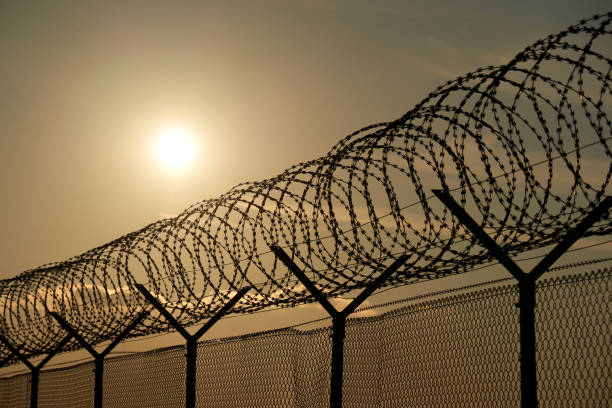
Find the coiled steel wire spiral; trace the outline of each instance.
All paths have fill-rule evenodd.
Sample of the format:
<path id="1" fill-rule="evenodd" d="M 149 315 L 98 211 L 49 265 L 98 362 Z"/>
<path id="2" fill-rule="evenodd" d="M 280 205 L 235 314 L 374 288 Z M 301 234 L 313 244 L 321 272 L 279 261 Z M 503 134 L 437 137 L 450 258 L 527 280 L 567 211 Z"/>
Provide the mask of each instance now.
<path id="1" fill-rule="evenodd" d="M 233 310 L 246 313 L 272 306 L 289 306 L 312 301 L 310 295 L 268 249 L 271 244 L 282 246 L 328 296 L 337 296 L 371 282 L 398 254 L 410 254 L 409 260 L 386 284 L 403 285 L 463 272 L 492 259 L 430 193 L 433 188 L 447 189 L 510 255 L 554 243 L 609 194 L 612 167 L 610 106 L 612 102 L 611 13 L 590 18 L 533 44 L 503 66 L 482 68 L 442 85 L 397 121 L 369 126 L 342 139 L 326 156 L 294 166 L 272 179 L 238 185 L 217 199 L 205 200 L 190 207 L 175 218 L 162 220 L 63 262 L 47 265 L 0 282 L 1 333 L 30 356 L 47 352 L 65 335 L 47 311 L 59 312 L 93 344 L 113 338 L 146 304 L 133 285 L 141 281 L 184 325 L 196 323 L 216 312 L 239 287 L 254 287 Z M 135 336 L 170 330 L 162 317 L 153 313 L 133 332 Z M 589 235 L 610 234 L 612 227 L 609 214 L 588 230 Z"/>

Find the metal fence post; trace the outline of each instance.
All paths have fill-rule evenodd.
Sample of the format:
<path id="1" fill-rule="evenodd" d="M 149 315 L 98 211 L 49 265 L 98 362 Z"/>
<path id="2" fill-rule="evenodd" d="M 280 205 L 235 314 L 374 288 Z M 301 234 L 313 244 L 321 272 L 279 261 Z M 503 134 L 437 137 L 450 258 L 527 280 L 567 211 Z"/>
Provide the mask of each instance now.
<path id="1" fill-rule="evenodd" d="M 142 284 L 136 284 L 136 287 L 141 293 L 165 318 L 179 333 L 186 341 L 186 370 L 185 393 L 185 404 L 186 408 L 195 408 L 196 404 L 196 380 L 197 358 L 197 341 L 225 314 L 250 290 L 250 287 L 240 289 L 234 297 L 227 303 L 195 333 L 192 336 L 158 300 L 155 296 L 153 296 Z"/>
<path id="2" fill-rule="evenodd" d="M 49 352 L 46 357 L 35 366 L 20 352 L 20 347 L 17 348 L 12 345 L 5 336 L 0 335 L 0 340 L 10 351 L 14 355 L 25 365 L 30 369 L 31 375 L 30 402 L 30 408 L 38 408 L 38 391 L 40 372 L 43 367 L 53 357 L 72 339 L 72 335 L 68 333 L 56 346 L 56 347 Z"/>
<path id="3" fill-rule="evenodd" d="M 102 408 L 103 404 L 103 383 L 104 361 L 105 357 L 146 317 L 149 311 L 143 311 L 134 318 L 130 324 L 123 329 L 120 333 L 102 352 L 98 352 L 63 318 L 57 312 L 49 312 L 49 314 L 59 323 L 61 327 L 78 341 L 82 347 L 86 349 L 94 359 L 94 408 Z"/>
<path id="4" fill-rule="evenodd" d="M 270 248 L 286 267 L 298 278 L 332 318 L 333 323 L 332 328 L 332 346 L 331 369 L 330 392 L 330 408 L 342 408 L 343 364 L 343 358 L 346 318 L 355 311 L 358 306 L 389 278 L 389 276 L 399 268 L 410 257 L 407 255 L 402 255 L 397 259 L 382 273 L 373 281 L 340 312 L 329 302 L 325 296 L 316 286 L 282 249 L 277 246 L 271 246 Z"/>
<path id="5" fill-rule="evenodd" d="M 536 354 L 535 313 L 536 301 L 535 303 L 536 289 L 535 280 L 524 277 L 519 282 L 519 305 L 520 345 L 521 367 L 521 394 L 524 398 L 523 407 L 537 407 L 537 377 Z"/>
<path id="6" fill-rule="evenodd" d="M 197 359 L 197 339 L 190 338 L 186 342 L 186 389 L 186 407 L 195 407 L 195 397 L 196 381 Z"/>
<path id="7" fill-rule="evenodd" d="M 30 408 L 38 408 L 38 393 L 39 383 L 40 369 L 35 366 L 31 368 L 31 378 L 30 401 Z"/>
<path id="8" fill-rule="evenodd" d="M 529 273 L 525 273 L 504 251 L 493 239 L 489 237 L 479 224 L 470 217 L 465 211 L 452 197 L 448 191 L 438 190 L 433 190 L 433 192 L 451 212 L 480 242 L 518 281 L 519 293 L 520 326 L 521 404 L 523 408 L 538 408 L 537 387 L 536 346 L 535 323 L 535 291 L 537 279 L 580 238 L 587 232 L 589 228 L 603 216 L 612 207 L 612 196 L 608 196 L 598 205 L 549 252 Z"/>
<path id="9" fill-rule="evenodd" d="M 346 316 L 342 315 L 338 315 L 332 318 L 332 326 L 333 330 L 332 335 L 332 353 L 330 391 L 330 407 L 342 407 L 343 377 L 343 367 L 344 345 L 346 326 Z"/>
<path id="10" fill-rule="evenodd" d="M 105 355 L 96 355 L 94 361 L 95 366 L 94 371 L 94 408 L 103 408 L 103 388 L 104 379 L 103 381 Z"/>

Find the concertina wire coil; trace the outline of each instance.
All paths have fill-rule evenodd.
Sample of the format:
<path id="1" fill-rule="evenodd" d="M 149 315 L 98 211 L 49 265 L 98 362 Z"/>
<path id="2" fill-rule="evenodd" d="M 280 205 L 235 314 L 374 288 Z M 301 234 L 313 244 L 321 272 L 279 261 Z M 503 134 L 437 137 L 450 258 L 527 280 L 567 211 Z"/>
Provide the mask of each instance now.
<path id="1" fill-rule="evenodd" d="M 49 264 L 0 281 L 0 332 L 29 357 L 48 352 L 66 335 L 47 312 L 58 311 L 92 345 L 114 338 L 143 307 L 149 307 L 133 285 L 142 282 L 183 325 L 195 324 L 215 313 L 239 289 L 248 285 L 253 288 L 232 310 L 236 313 L 248 313 L 272 306 L 287 307 L 312 301 L 311 295 L 269 250 L 271 244 L 284 248 L 327 296 L 336 297 L 368 284 L 401 253 L 411 256 L 385 285 L 398 286 L 464 272 L 493 259 L 430 192 L 435 188 L 448 190 L 509 255 L 554 244 L 610 193 L 612 124 L 610 120 L 612 59 L 611 13 L 592 17 L 529 46 L 505 65 L 484 67 L 440 86 L 398 120 L 368 126 L 340 140 L 326 156 L 299 164 L 268 180 L 239 184 L 220 197 L 199 202 L 173 218 L 163 219 L 63 262 Z M 130 336 L 138 336 L 171 330 L 163 318 L 153 311 Z M 605 235 L 612 231 L 609 213 L 591 228 L 586 235 Z M 79 348 L 75 340 L 67 348 Z"/>

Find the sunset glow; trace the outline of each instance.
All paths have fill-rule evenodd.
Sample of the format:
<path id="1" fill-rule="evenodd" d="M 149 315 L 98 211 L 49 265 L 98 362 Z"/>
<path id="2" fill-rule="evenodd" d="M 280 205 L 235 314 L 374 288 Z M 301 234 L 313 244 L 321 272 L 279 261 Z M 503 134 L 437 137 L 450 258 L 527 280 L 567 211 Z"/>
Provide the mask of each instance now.
<path id="1" fill-rule="evenodd" d="M 182 167 L 189 163 L 193 157 L 194 149 L 193 142 L 188 132 L 181 129 L 170 129 L 163 132 L 157 144 L 157 150 L 159 158 L 166 167 L 175 168 Z"/>

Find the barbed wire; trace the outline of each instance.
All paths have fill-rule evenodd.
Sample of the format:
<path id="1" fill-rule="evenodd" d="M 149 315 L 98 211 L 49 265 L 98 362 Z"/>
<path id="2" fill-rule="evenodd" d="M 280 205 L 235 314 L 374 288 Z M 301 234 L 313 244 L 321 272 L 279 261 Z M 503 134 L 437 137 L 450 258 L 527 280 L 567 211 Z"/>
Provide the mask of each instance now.
<path id="1" fill-rule="evenodd" d="M 293 258 L 327 295 L 336 297 L 370 283 L 400 253 L 411 257 L 385 285 L 393 287 L 465 272 L 494 260 L 436 199 L 431 199 L 431 188 L 449 190 L 510 256 L 556 242 L 608 195 L 612 172 L 611 73 L 611 13 L 593 17 L 534 43 L 503 66 L 482 68 L 442 85 L 398 120 L 366 127 L 340 140 L 326 156 L 294 166 L 275 177 L 263 181 L 240 184 L 218 198 L 197 203 L 173 218 L 161 220 L 66 261 L 45 265 L 0 282 L 0 332 L 30 356 L 46 353 L 65 335 L 47 311 L 59 312 L 93 345 L 113 338 L 146 305 L 133 285 L 141 281 L 185 325 L 193 325 L 214 314 L 240 287 L 254 287 L 233 309 L 238 313 L 250 313 L 272 306 L 290 306 L 312 301 L 311 297 L 269 250 L 270 244 L 289 248 Z M 167 323 L 154 312 L 130 336 L 139 336 L 169 331 Z M 586 235 L 606 235 L 612 231 L 609 215 L 591 227 Z M 74 341 L 67 348 L 79 348 Z"/>
<path id="2" fill-rule="evenodd" d="M 478 293 L 489 292 L 494 287 L 504 287 L 506 292 L 516 291 L 516 281 L 512 278 L 502 278 L 463 286 L 455 288 L 426 293 L 377 304 L 359 307 L 354 313 L 382 309 L 386 309 L 416 302 L 425 302 L 430 303 L 432 299 L 444 297 L 459 297 L 467 291 L 473 295 L 476 294 L 478 298 L 483 298 Z M 609 266 L 577 275 L 570 275 L 551 277 L 544 275 L 545 279 L 538 282 L 538 288 L 567 284 L 579 281 L 609 278 L 612 271 Z M 303 330 L 303 327 L 332 320 L 331 316 L 326 316 L 276 328 L 252 333 L 242 334 L 202 340 L 201 343 L 209 343 L 229 341 L 236 339 L 254 337 L 272 333 L 278 333 L 294 329 Z M 93 363 L 93 357 L 89 356 L 45 365 L 45 371 L 53 371 L 57 369 L 73 368 L 84 363 Z M 156 349 L 143 351 L 113 351 L 108 354 L 113 357 L 135 355 L 144 355 L 184 347 L 179 344 L 175 344 Z M 574 269 L 579 267 L 608 261 L 612 258 L 594 259 L 581 262 L 566 264 L 553 268 L 548 272 L 563 270 Z M 350 323 L 366 319 L 373 319 L 382 318 L 384 314 L 396 313 L 397 310 L 385 310 L 381 316 L 380 312 L 372 316 L 348 318 Z M 0 376 L 0 379 L 8 379 L 30 372 L 25 366 L 23 370 L 14 370 L 4 376 Z M 166 334 L 159 333 L 149 336 L 144 340 L 149 340 Z M 220 318 L 223 320 L 232 319 L 239 316 L 233 315 Z M 133 338 L 123 342 L 128 343 L 144 339 Z M 266 310 L 253 313 L 267 313 L 275 310 Z"/>

